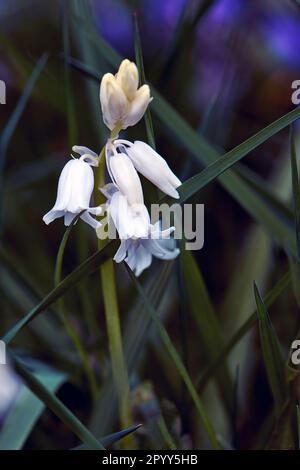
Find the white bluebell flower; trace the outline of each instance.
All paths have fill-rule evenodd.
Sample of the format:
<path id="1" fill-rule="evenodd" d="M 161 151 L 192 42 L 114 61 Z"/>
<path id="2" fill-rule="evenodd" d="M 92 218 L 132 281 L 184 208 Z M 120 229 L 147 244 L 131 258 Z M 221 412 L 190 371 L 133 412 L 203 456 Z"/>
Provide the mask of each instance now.
<path id="1" fill-rule="evenodd" d="M 96 229 L 102 224 L 91 215 L 101 215 L 101 207 L 90 207 L 90 201 L 94 186 L 94 174 L 91 166 L 97 165 L 98 159 L 97 155 L 85 147 L 74 146 L 72 149 L 82 155 L 77 159 L 73 158 L 67 162 L 62 171 L 59 178 L 56 201 L 52 209 L 43 217 L 43 221 L 48 225 L 54 220 L 60 217 L 64 217 L 64 222 L 66 226 L 70 225 L 73 220 L 80 212 L 84 211 L 79 217 L 84 221 Z"/>

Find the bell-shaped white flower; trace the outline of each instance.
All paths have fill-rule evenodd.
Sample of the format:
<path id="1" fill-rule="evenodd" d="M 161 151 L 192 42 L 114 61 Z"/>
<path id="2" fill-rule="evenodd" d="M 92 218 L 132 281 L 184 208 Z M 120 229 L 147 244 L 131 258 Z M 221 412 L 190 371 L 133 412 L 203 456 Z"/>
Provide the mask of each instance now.
<path id="1" fill-rule="evenodd" d="M 115 140 L 114 144 L 116 147 L 125 145 L 126 153 L 132 162 L 136 170 L 144 176 L 165 193 L 174 198 L 179 198 L 179 194 L 176 189 L 181 185 L 181 182 L 177 176 L 172 172 L 165 159 L 160 156 L 154 149 L 147 144 L 141 141 L 136 141 L 132 143 L 126 140 Z"/>
<path id="2" fill-rule="evenodd" d="M 122 194 L 126 197 L 129 204 L 143 204 L 144 202 L 142 186 L 140 179 L 129 157 L 124 153 L 122 151 L 119 153 L 113 143 L 109 142 L 106 146 L 106 159 L 108 172 L 114 184 L 118 187 Z M 123 146 L 119 148 L 122 150 Z"/>
<path id="3" fill-rule="evenodd" d="M 118 72 L 114 75 L 108 73 L 103 76 L 100 86 L 100 99 L 104 123 L 111 130 L 116 128 L 125 129 L 136 124 L 143 116 L 152 98 L 150 96 L 150 90 L 148 85 L 144 85 L 138 89 L 139 80 L 138 71 L 136 65 L 125 58 L 120 65 Z"/>
<path id="4" fill-rule="evenodd" d="M 174 246 L 176 242 L 169 237 L 175 229 L 174 226 L 162 231 L 160 228 L 160 224 L 158 221 L 155 225 L 149 225 L 148 235 L 146 238 L 130 239 L 121 240 L 121 244 L 114 257 L 114 261 L 118 263 L 124 260 L 135 274 L 137 277 L 147 268 L 151 265 L 153 256 L 159 259 L 166 260 L 171 260 L 177 257 L 180 252 L 180 250 Z"/>
<path id="5" fill-rule="evenodd" d="M 148 210 L 144 204 L 136 202 L 132 204 L 129 204 L 128 199 L 123 193 L 119 191 L 118 187 L 113 184 L 107 184 L 101 190 L 102 192 L 107 198 L 106 208 L 109 216 L 118 232 L 120 238 L 122 239 L 146 237 L 148 235 L 150 220 Z"/>
<path id="6" fill-rule="evenodd" d="M 121 244 L 113 259 L 118 263 L 124 260 L 134 272 L 137 277 L 151 264 L 153 256 L 163 260 L 170 260 L 176 258 L 180 251 L 175 247 L 175 241 L 169 237 L 174 231 L 176 227 L 171 227 L 165 230 L 161 230 L 160 221 L 153 225 L 150 223 L 150 217 L 147 208 L 143 205 L 136 205 L 136 212 L 133 206 L 129 205 L 127 199 L 112 182 L 104 186 L 101 190 L 107 199 L 107 211 L 109 215 L 109 220 L 112 220 L 120 238 Z"/>
<path id="7" fill-rule="evenodd" d="M 84 159 L 91 159 L 96 165 L 96 154 L 83 147 L 75 147 L 74 150 L 80 153 L 82 152 L 82 156 L 78 159 L 74 158 L 67 162 L 62 171 L 59 178 L 56 202 L 53 207 L 42 219 L 47 225 L 57 218 L 64 217 L 64 222 L 66 226 L 70 225 L 73 220 L 80 212 L 84 211 L 80 218 L 97 230 L 101 224 L 90 215 L 98 215 L 102 212 L 100 207 L 89 207 L 90 201 L 94 186 L 94 173 L 89 163 Z"/>

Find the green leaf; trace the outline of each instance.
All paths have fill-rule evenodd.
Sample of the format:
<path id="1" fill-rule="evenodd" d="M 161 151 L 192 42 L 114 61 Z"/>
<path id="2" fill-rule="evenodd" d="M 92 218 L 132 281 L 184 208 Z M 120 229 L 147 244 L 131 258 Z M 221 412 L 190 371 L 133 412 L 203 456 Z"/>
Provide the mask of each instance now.
<path id="1" fill-rule="evenodd" d="M 289 125 L 300 117 L 300 109 L 296 108 L 272 123 L 230 151 L 225 154 L 207 167 L 201 172 L 197 174 L 184 183 L 179 189 L 180 195 L 180 201 L 183 202 L 218 177 L 229 168 L 271 137 Z"/>
<path id="2" fill-rule="evenodd" d="M 288 259 L 291 275 L 293 292 L 297 305 L 300 311 L 300 288 L 299 290 L 300 282 L 300 267 L 299 262 L 296 262 L 294 258 L 291 256 L 289 252 L 287 252 Z"/>
<path id="3" fill-rule="evenodd" d="M 22 384 L 15 401 L 9 410 L 8 414 L 5 419 L 0 432 L 0 450 L 17 450 L 22 448 L 27 439 L 43 411 L 45 407 L 44 403 L 23 384 Z M 66 375 L 52 368 L 46 367 L 40 362 L 30 360 L 30 367 L 35 369 L 31 372 L 49 392 L 54 394 L 66 380 Z"/>
<path id="4" fill-rule="evenodd" d="M 140 424 L 138 425 L 134 425 L 124 430 L 105 436 L 106 437 L 99 438 L 99 442 L 104 446 L 107 447 L 117 442 L 132 433 L 133 433 L 143 425 Z M 83 450 L 87 449 L 87 445 L 82 445 L 78 446 L 72 450 Z"/>
<path id="5" fill-rule="evenodd" d="M 299 179 L 297 163 L 297 159 L 295 142 L 293 132 L 293 128 L 291 125 L 290 134 L 290 145 L 291 149 L 290 153 L 291 161 L 292 183 L 293 191 L 294 207 L 295 221 L 296 237 L 297 243 L 298 259 L 300 259 L 300 194 Z"/>
<path id="6" fill-rule="evenodd" d="M 145 84 L 146 80 L 143 61 L 143 58 L 141 42 L 137 17 L 136 12 L 134 15 L 135 43 L 134 41 L 135 49 L 135 55 L 136 63 L 138 68 L 141 84 Z M 144 116 L 146 128 L 148 142 L 154 149 L 156 148 L 155 143 L 153 124 L 151 114 L 149 107 L 148 107 Z"/>
<path id="7" fill-rule="evenodd" d="M 17 357 L 10 349 L 10 357 L 12 358 L 15 369 L 17 373 L 23 380 L 27 386 L 52 412 L 58 416 L 65 425 L 84 443 L 95 450 L 104 450 L 104 448 L 93 435 L 80 421 L 54 394 L 50 392 L 42 382 L 37 378 L 34 375 Z"/>
<path id="8" fill-rule="evenodd" d="M 0 141 L 0 159 L 1 167 L 3 169 L 4 159 L 8 145 L 22 115 L 36 83 L 41 73 L 45 66 L 48 59 L 48 54 L 43 54 L 38 61 L 35 66 L 30 77 L 27 82 L 25 86 L 21 96 L 15 108 L 4 129 L 1 134 Z"/>
<path id="9" fill-rule="evenodd" d="M 10 141 L 15 130 L 22 115 L 36 83 L 41 73 L 44 68 L 48 58 L 48 54 L 43 54 L 38 61 L 35 66 L 25 86 L 16 106 L 9 119 L 4 129 L 1 134 L 0 139 L 0 188 L 1 200 L 2 200 L 3 182 L 3 172 L 5 164 L 7 149 Z M 1 203 L 0 207 L 1 213 L 0 215 L 2 219 L 2 202 Z"/>
<path id="10" fill-rule="evenodd" d="M 133 283 L 144 302 L 146 309 L 159 332 L 161 339 L 169 353 L 190 394 L 192 399 L 201 418 L 212 446 L 215 449 L 221 449 L 214 430 L 206 414 L 204 407 L 200 398 L 196 391 L 192 381 L 182 361 L 169 336 L 165 328 L 161 322 L 155 310 L 149 300 L 143 288 L 134 275 L 128 266 L 127 270 L 131 278 Z"/>
<path id="11" fill-rule="evenodd" d="M 225 347 L 220 352 L 218 356 L 207 368 L 201 375 L 197 382 L 197 388 L 202 389 L 210 378 L 214 375 L 217 369 L 239 341 L 245 336 L 256 323 L 257 319 L 257 310 L 255 310 L 249 317 L 233 335 Z M 266 307 L 269 308 L 276 300 L 286 289 L 290 285 L 291 281 L 291 274 L 289 271 L 282 276 L 282 277 L 268 293 L 265 297 L 264 302 Z"/>
<path id="12" fill-rule="evenodd" d="M 72 85 L 70 69 L 65 58 L 70 55 L 70 44 L 69 25 L 68 2 L 64 0 L 61 2 L 62 20 L 62 36 L 63 40 L 64 60 L 64 74 L 65 84 L 66 106 L 67 112 L 68 130 L 68 134 L 69 146 L 72 147 L 77 140 L 77 136 L 78 134 L 76 116 L 74 98 L 72 89 Z"/>
<path id="13" fill-rule="evenodd" d="M 285 363 L 280 345 L 275 330 L 274 330 L 265 305 L 262 300 L 256 285 L 254 283 L 254 291 L 257 308 L 258 319 L 263 357 L 268 378 L 274 401 L 276 412 L 278 417 L 286 398 L 287 394 L 287 387 L 285 371 Z"/>
<path id="14" fill-rule="evenodd" d="M 41 302 L 37 305 L 26 315 L 13 326 L 1 339 L 8 344 L 13 340 L 17 333 L 21 330 L 39 314 L 73 287 L 84 277 L 94 272 L 103 262 L 109 258 L 116 249 L 116 240 L 114 240 L 109 242 L 106 246 L 92 255 L 61 281 L 50 293 L 45 296 Z"/>
<path id="15" fill-rule="evenodd" d="M 187 295 L 189 302 L 189 306 L 198 330 L 203 351 L 207 361 L 212 362 L 218 355 L 220 348 L 224 348 L 224 340 L 218 318 L 212 304 L 200 271 L 194 258 L 190 251 L 182 251 L 181 255 L 182 267 Z M 232 413 L 233 385 L 226 360 L 224 366 L 216 371 L 216 377 L 217 383 L 225 402 L 228 412 Z"/>
<path id="16" fill-rule="evenodd" d="M 258 193 L 269 209 L 271 211 L 285 224 L 290 232 L 292 232 L 294 225 L 294 217 L 293 212 L 289 206 L 280 198 L 274 193 L 274 181 L 265 181 L 261 176 L 257 174 L 247 167 L 242 164 L 238 164 L 235 168 L 235 172 L 250 186 L 253 191 Z M 278 186 L 276 189 L 278 190 Z"/>
<path id="17" fill-rule="evenodd" d="M 300 450 L 300 413 L 299 406 L 298 404 L 296 408 L 297 418 L 297 423 L 298 439 L 298 450 Z"/>

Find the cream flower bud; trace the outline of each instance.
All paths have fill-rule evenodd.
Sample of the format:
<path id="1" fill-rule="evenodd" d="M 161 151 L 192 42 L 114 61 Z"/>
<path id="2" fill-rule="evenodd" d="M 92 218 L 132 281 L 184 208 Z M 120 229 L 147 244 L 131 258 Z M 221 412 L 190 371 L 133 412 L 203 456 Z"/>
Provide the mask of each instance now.
<path id="1" fill-rule="evenodd" d="M 152 99 L 150 96 L 150 90 L 148 85 L 142 85 L 136 93 L 134 98 L 131 102 L 129 106 L 129 110 L 126 119 L 126 127 L 133 126 L 142 118 L 145 113 L 148 106 Z"/>
<path id="2" fill-rule="evenodd" d="M 59 178 L 56 202 L 52 209 L 42 219 L 47 225 L 57 218 L 64 217 L 64 223 L 68 226 L 77 215 L 84 210 L 80 218 L 97 230 L 101 224 L 89 214 L 99 215 L 102 212 L 100 207 L 91 208 L 89 205 L 94 186 L 94 174 L 90 165 L 81 157 L 80 159 L 71 159 L 64 167 Z"/>
<path id="3" fill-rule="evenodd" d="M 161 157 L 152 147 L 141 141 L 136 141 L 132 144 L 127 141 L 120 140 L 115 142 L 116 145 L 124 143 L 130 145 L 126 149 L 127 154 L 131 160 L 136 170 L 144 176 L 165 193 L 174 198 L 180 198 L 176 188 L 180 186 L 181 182 L 171 170 L 164 158 Z"/>
<path id="4" fill-rule="evenodd" d="M 110 73 L 105 74 L 102 79 L 100 87 L 100 99 L 104 122 L 110 130 L 117 128 L 124 129 L 137 123 L 143 116 L 152 98 L 150 96 L 150 90 L 148 84 L 138 88 L 139 81 L 138 70 L 135 64 L 126 59 L 121 62 L 118 72 L 115 76 Z"/>
<path id="5" fill-rule="evenodd" d="M 123 90 L 128 100 L 130 101 L 134 99 L 138 88 L 139 80 L 138 70 L 135 63 L 131 62 L 127 59 L 124 59 L 121 63 L 118 71 L 116 75 L 116 80 L 117 82 Z"/>
<path id="6" fill-rule="evenodd" d="M 124 122 L 128 113 L 129 106 L 127 98 L 122 88 L 117 82 L 115 78 L 111 73 L 108 73 L 103 76 L 100 87 L 100 99 L 103 117 L 104 122 L 109 129 L 112 130 L 117 126 Z"/>

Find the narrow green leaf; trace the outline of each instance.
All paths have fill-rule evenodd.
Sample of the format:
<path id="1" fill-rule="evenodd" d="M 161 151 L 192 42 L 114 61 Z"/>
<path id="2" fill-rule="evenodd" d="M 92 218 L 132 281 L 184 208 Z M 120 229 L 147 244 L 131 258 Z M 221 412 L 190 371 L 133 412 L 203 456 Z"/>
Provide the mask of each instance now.
<path id="1" fill-rule="evenodd" d="M 289 125 L 300 117 L 300 109 L 296 108 L 272 123 L 230 151 L 225 154 L 216 161 L 212 163 L 201 172 L 192 177 L 179 188 L 181 202 L 183 202 L 218 177 L 237 162 L 247 155 L 253 150 L 274 135 Z"/>
<path id="2" fill-rule="evenodd" d="M 256 323 L 257 319 L 257 310 L 255 310 L 237 331 L 233 335 L 225 347 L 220 352 L 218 356 L 207 368 L 201 375 L 197 382 L 197 388 L 202 389 L 210 378 L 215 374 L 217 369 L 239 341 L 245 336 Z M 289 271 L 282 276 L 282 277 L 268 293 L 265 297 L 264 302 L 266 307 L 269 308 L 276 300 L 286 289 L 290 285 L 291 281 L 291 274 Z"/>
<path id="3" fill-rule="evenodd" d="M 294 257 L 290 255 L 290 254 L 287 250 L 287 255 L 291 274 L 293 293 L 299 309 L 300 311 L 300 288 L 299 290 L 300 284 L 300 267 L 299 262 L 295 261 Z"/>
<path id="4" fill-rule="evenodd" d="M 290 132 L 290 151 L 291 163 L 292 181 L 293 193 L 294 205 L 295 223 L 296 237 L 297 243 L 298 259 L 300 259 L 300 194 L 299 179 L 297 163 L 297 158 L 295 142 L 293 131 L 293 127 L 291 125 Z"/>
<path id="5" fill-rule="evenodd" d="M 31 95 L 35 85 L 41 73 L 44 68 L 48 58 L 48 54 L 43 54 L 38 61 L 35 66 L 25 86 L 20 98 L 5 127 L 1 134 L 0 139 L 0 198 L 1 196 L 0 205 L 0 217 L 2 220 L 2 203 L 3 181 L 3 174 L 5 163 L 7 150 L 9 143 L 21 117 L 23 113 L 27 103 Z"/>
<path id="6" fill-rule="evenodd" d="M 106 437 L 99 438 L 99 442 L 104 446 L 106 447 L 115 443 L 119 441 L 130 434 L 133 433 L 143 425 L 140 424 L 138 425 L 134 425 L 124 430 L 105 436 Z M 87 445 L 81 445 L 77 447 L 72 449 L 73 450 L 83 450 L 87 449 Z"/>
<path id="7" fill-rule="evenodd" d="M 61 420 L 80 440 L 91 448 L 97 450 L 104 450 L 104 448 L 93 435 L 79 420 L 62 402 L 41 383 L 17 357 L 10 349 L 10 355 L 13 361 L 15 369 L 19 376 L 23 379 L 27 386 L 52 412 L 58 416 Z"/>
<path id="8" fill-rule="evenodd" d="M 137 16 L 135 12 L 134 17 L 135 41 L 134 43 L 135 47 L 135 53 L 136 63 L 138 68 L 141 84 L 147 83 L 146 80 L 143 61 L 143 56 L 140 36 Z M 148 107 L 144 116 L 146 128 L 148 142 L 154 149 L 156 148 L 155 143 L 153 124 L 151 114 L 149 107 Z"/>
<path id="9" fill-rule="evenodd" d="M 297 422 L 298 438 L 298 450 L 300 450 L 300 413 L 299 406 L 298 404 L 296 408 L 297 418 Z"/>
<path id="10" fill-rule="evenodd" d="M 27 439 L 44 409 L 45 405 L 23 384 L 22 384 L 15 401 L 10 408 L 0 431 L 0 450 L 18 450 L 22 448 Z M 66 375 L 52 368 L 49 368 L 36 361 L 31 361 L 30 367 L 34 366 L 33 376 L 51 393 L 55 393 L 66 380 Z"/>
<path id="11" fill-rule="evenodd" d="M 116 249 L 116 240 L 110 242 L 103 248 L 92 255 L 61 281 L 50 293 L 46 295 L 42 301 L 12 327 L 1 339 L 8 344 L 13 340 L 17 333 L 21 330 L 39 314 L 73 287 L 84 277 L 96 271 L 103 262 L 109 258 Z"/>
<path id="12" fill-rule="evenodd" d="M 192 399 L 201 418 L 212 446 L 215 449 L 221 449 L 214 430 L 206 414 L 203 404 L 183 363 L 168 334 L 165 328 L 162 324 L 147 296 L 143 288 L 134 275 L 128 266 L 127 270 L 136 289 L 143 300 L 147 311 L 158 330 L 160 336 L 173 361 L 185 384 L 190 393 Z"/>
<path id="13" fill-rule="evenodd" d="M 259 194 L 261 198 L 269 209 L 269 211 L 272 211 L 282 222 L 287 227 L 290 232 L 292 232 L 294 225 L 294 216 L 293 212 L 289 206 L 281 199 L 274 193 L 274 184 L 264 180 L 262 177 L 255 173 L 249 168 L 242 164 L 238 164 L 235 168 L 235 172 L 246 182 L 251 189 Z"/>
<path id="14" fill-rule="evenodd" d="M 78 136 L 77 127 L 74 99 L 72 89 L 72 84 L 70 70 L 67 63 L 66 59 L 70 54 L 70 44 L 69 25 L 68 2 L 65 0 L 61 1 L 62 25 L 62 33 L 64 56 L 64 73 L 65 85 L 66 105 L 67 111 L 68 133 L 69 146 L 72 147 L 77 140 L 77 134 Z"/>
<path id="15" fill-rule="evenodd" d="M 275 330 L 274 330 L 265 305 L 262 300 L 256 285 L 254 283 L 254 290 L 259 326 L 261 342 L 263 357 L 268 378 L 273 397 L 277 416 L 279 414 L 286 398 L 287 390 L 287 386 L 285 372 L 285 364 L 280 344 L 277 337 Z"/>
<path id="16" fill-rule="evenodd" d="M 48 58 L 48 54 L 43 54 L 38 61 L 35 66 L 30 77 L 27 82 L 25 86 L 21 96 L 16 106 L 1 135 L 0 140 L 0 158 L 1 168 L 3 168 L 4 160 L 7 148 L 11 138 L 15 130 L 22 115 L 36 83 L 47 62 Z"/>
<path id="17" fill-rule="evenodd" d="M 185 281 L 185 286 L 189 302 L 189 306 L 199 333 L 203 350 L 207 361 L 212 362 L 218 355 L 220 348 L 224 348 L 224 339 L 222 335 L 218 318 L 212 304 L 200 271 L 194 258 L 190 252 L 184 251 L 181 254 L 182 269 Z M 225 360 L 224 366 L 216 371 L 216 380 L 221 393 L 224 399 L 228 413 L 232 413 L 233 383 Z"/>

